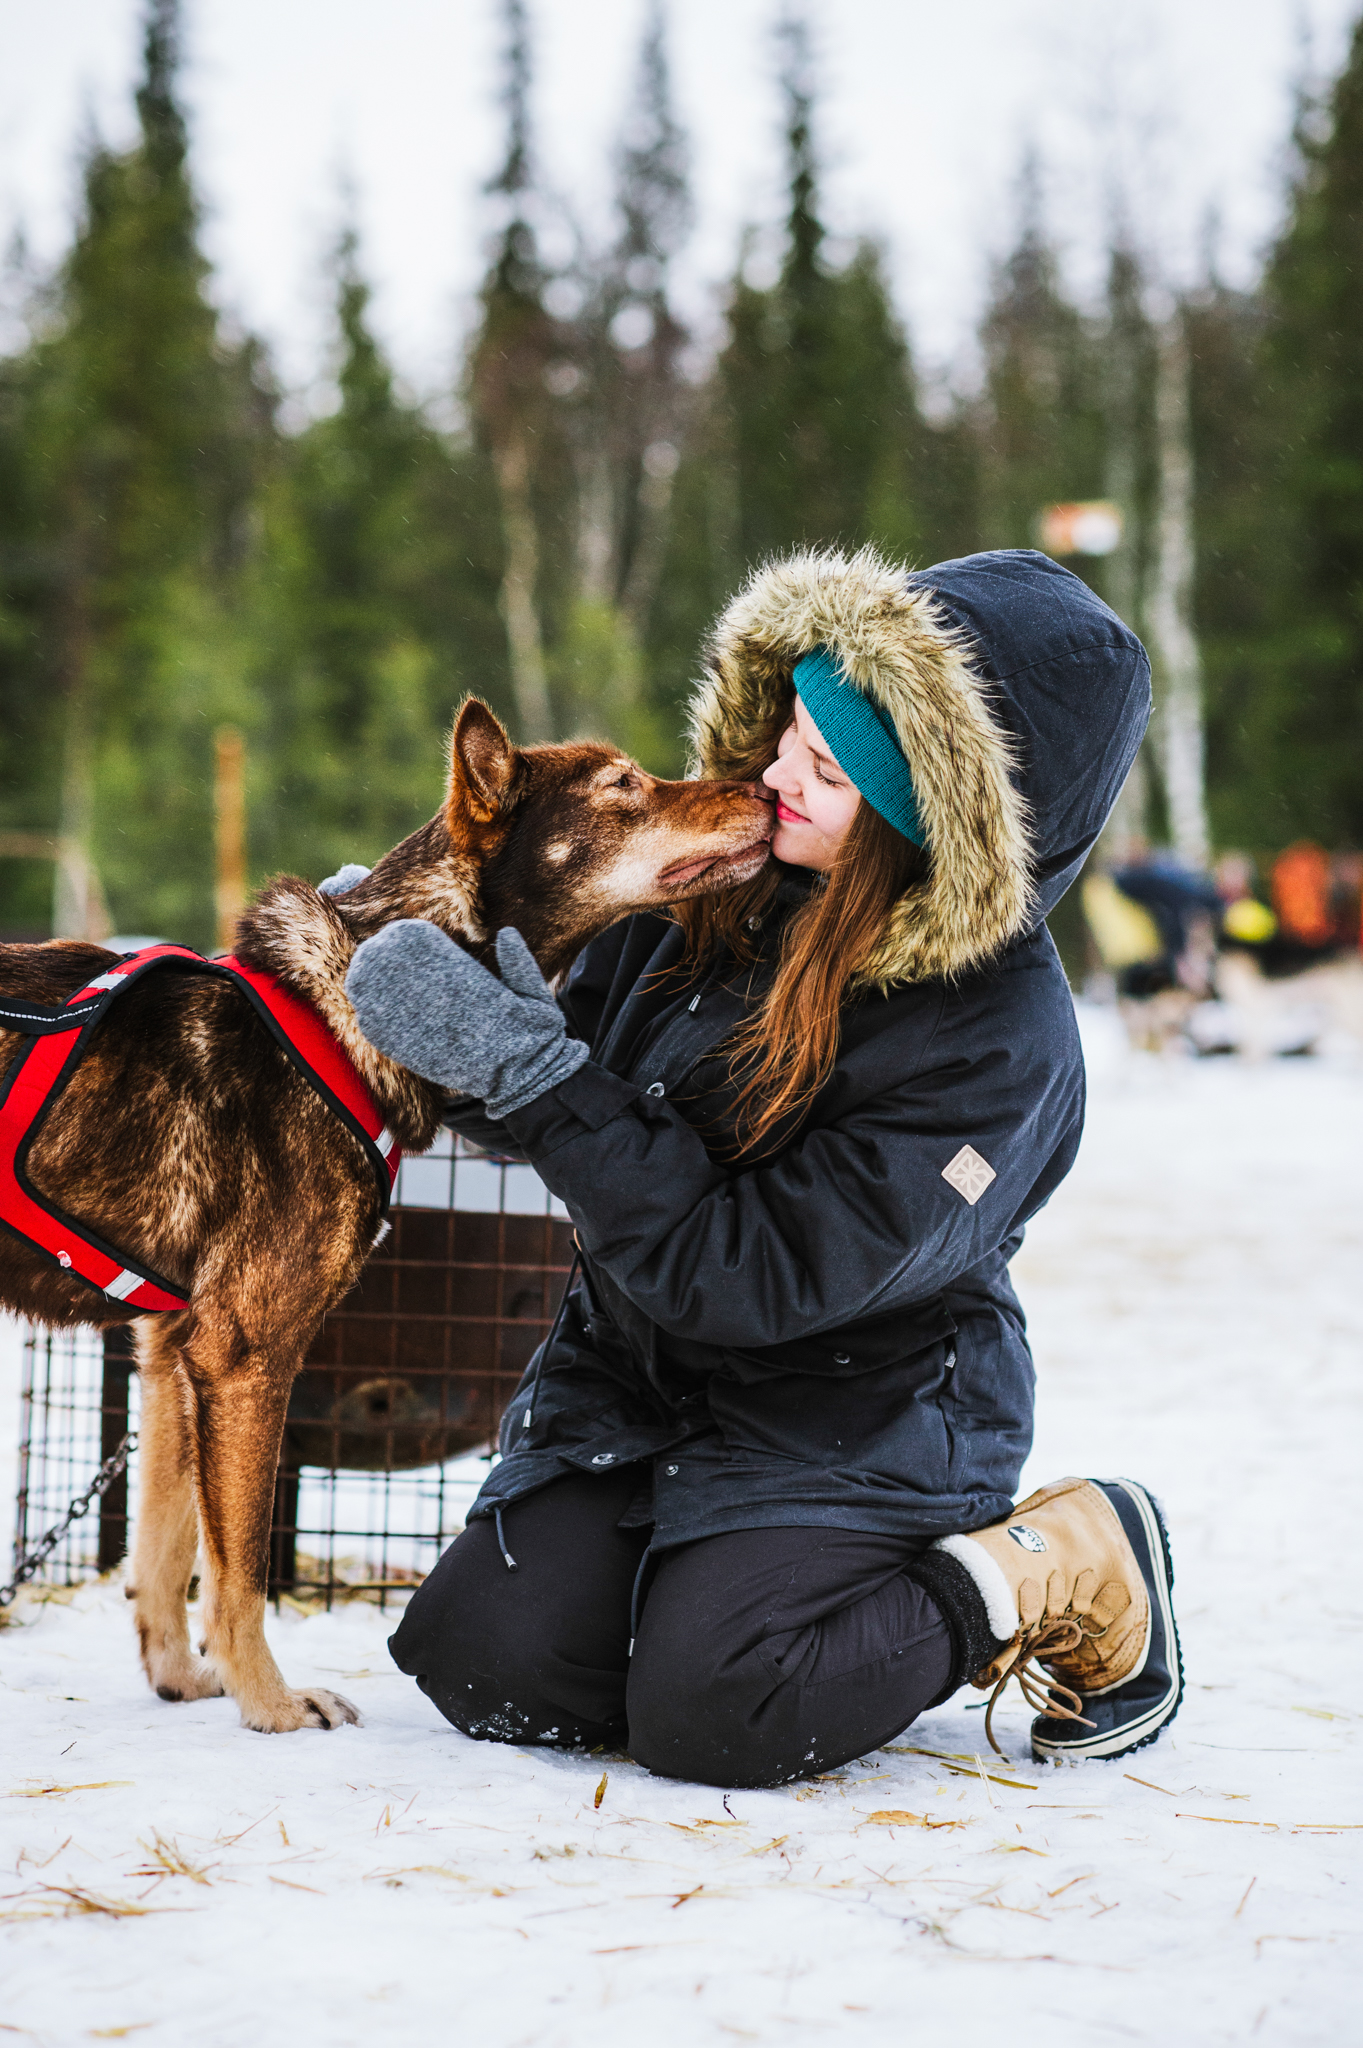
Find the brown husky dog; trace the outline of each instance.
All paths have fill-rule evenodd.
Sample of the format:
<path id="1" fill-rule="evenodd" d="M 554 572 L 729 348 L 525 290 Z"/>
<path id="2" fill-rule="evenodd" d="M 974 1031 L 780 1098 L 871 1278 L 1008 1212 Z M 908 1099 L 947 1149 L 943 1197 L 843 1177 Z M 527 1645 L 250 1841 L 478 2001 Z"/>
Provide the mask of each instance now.
<path id="1" fill-rule="evenodd" d="M 287 1687 L 263 1638 L 268 1537 L 275 1473 L 291 1383 L 325 1312 L 349 1289 L 377 1234 L 380 1202 L 370 1161 L 232 986 L 209 976 L 150 974 L 117 1000 L 32 1144 L 27 1171 L 45 1197 L 188 1293 L 187 1310 L 139 1317 L 141 1508 L 129 1587 L 148 1681 L 167 1701 L 232 1693 L 246 1725 L 264 1732 L 333 1726 L 358 1716 L 339 1694 Z M 499 926 L 517 925 L 547 976 L 561 972 L 590 938 L 623 915 L 749 879 L 767 858 L 772 812 L 750 784 L 659 782 L 607 745 L 584 742 L 517 750 L 486 706 L 470 699 L 454 725 L 446 806 L 342 898 L 325 898 L 297 877 L 274 881 L 240 923 L 237 953 L 244 963 L 272 972 L 315 1006 L 359 1070 L 401 1146 L 418 1153 L 432 1142 L 442 1113 L 442 1091 L 384 1058 L 361 1036 L 342 984 L 356 945 L 395 917 L 426 917 L 484 957 Z M 45 1324 L 111 1326 L 132 1317 L 14 1235 L 0 1230 L 0 1305 Z M 56 1006 L 113 963 L 115 956 L 89 944 L 0 946 L 0 993 Z M 192 1651 L 185 1600 L 198 1549 L 202 1560 L 204 1655 Z M 0 1074 L 20 1041 L 0 1031 Z"/>

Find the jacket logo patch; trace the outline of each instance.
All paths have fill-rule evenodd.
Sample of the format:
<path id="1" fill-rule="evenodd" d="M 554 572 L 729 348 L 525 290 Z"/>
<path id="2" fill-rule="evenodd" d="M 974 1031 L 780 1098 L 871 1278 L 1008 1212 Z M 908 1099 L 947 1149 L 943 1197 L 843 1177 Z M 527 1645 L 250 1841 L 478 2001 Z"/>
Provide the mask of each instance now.
<path id="1" fill-rule="evenodd" d="M 995 1170 L 970 1144 L 965 1144 L 942 1171 L 942 1176 L 965 1200 L 969 1205 L 974 1206 L 997 1176 Z"/>
<path id="2" fill-rule="evenodd" d="M 1048 1547 L 1045 1540 L 1038 1531 L 1028 1525 L 1018 1523 L 1008 1527 L 1008 1534 L 1021 1547 L 1030 1552 L 1037 1553 L 1045 1552 Z"/>

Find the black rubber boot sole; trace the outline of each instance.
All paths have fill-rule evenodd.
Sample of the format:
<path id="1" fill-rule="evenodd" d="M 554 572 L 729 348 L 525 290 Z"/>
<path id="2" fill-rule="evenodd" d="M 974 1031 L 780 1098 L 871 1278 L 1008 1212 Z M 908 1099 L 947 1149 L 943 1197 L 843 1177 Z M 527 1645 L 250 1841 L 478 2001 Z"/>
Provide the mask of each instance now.
<path id="1" fill-rule="evenodd" d="M 1066 1758 L 1112 1760 L 1132 1754 L 1157 1740 L 1179 1712 L 1184 1686 L 1182 1655 L 1172 1600 L 1174 1573 L 1167 1529 L 1159 1507 L 1147 1490 L 1134 1481 L 1096 1481 L 1117 1513 L 1146 1579 L 1151 1613 L 1149 1636 L 1140 1668 L 1117 1687 L 1101 1693 L 1081 1695 L 1083 1715 L 1098 1724 L 1092 1728 L 1042 1716 L 1032 1724 L 1032 1756 L 1039 1762 Z"/>

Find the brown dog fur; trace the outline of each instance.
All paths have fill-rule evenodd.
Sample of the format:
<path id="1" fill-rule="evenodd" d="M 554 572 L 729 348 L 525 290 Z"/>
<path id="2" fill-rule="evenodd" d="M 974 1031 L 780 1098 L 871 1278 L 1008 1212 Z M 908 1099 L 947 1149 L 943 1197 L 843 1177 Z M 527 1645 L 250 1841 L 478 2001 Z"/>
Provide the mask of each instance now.
<path id="1" fill-rule="evenodd" d="M 324 1314 L 352 1285 L 379 1227 L 379 1199 L 369 1158 L 279 1049 L 249 1004 L 223 980 L 170 972 L 145 978 L 115 1003 L 31 1148 L 27 1170 L 46 1198 L 189 1294 L 187 1311 L 136 1317 L 143 1398 L 139 1448 L 142 1503 L 129 1587 L 148 1680 L 164 1700 L 232 1693 L 248 1726 L 267 1732 L 357 1719 L 339 1694 L 289 1689 L 263 1635 L 271 1499 L 290 1387 Z M 403 1148 L 421 1152 L 437 1132 L 443 1093 L 385 1058 L 361 1036 L 342 983 L 356 945 L 395 917 L 426 917 L 486 959 L 497 928 L 517 924 L 548 976 L 561 972 L 590 937 L 626 914 L 750 878 L 766 858 L 771 812 L 750 783 L 661 783 L 606 745 L 584 742 L 517 750 L 487 708 L 470 699 L 455 722 L 446 805 L 343 898 L 327 898 L 293 876 L 273 882 L 241 921 L 236 952 L 248 964 L 270 970 L 316 1006 L 353 1060 Z M 8 1232 L 0 1232 L 0 1303 L 47 1325 L 108 1327 L 134 1318 Z M 0 993 L 56 1005 L 110 966 L 116 956 L 88 944 L 0 946 Z M 190 1645 L 185 1597 L 200 1553 L 205 1635 L 200 1656 Z M 9 1066 L 21 1040 L 0 1031 L 0 1073 Z"/>

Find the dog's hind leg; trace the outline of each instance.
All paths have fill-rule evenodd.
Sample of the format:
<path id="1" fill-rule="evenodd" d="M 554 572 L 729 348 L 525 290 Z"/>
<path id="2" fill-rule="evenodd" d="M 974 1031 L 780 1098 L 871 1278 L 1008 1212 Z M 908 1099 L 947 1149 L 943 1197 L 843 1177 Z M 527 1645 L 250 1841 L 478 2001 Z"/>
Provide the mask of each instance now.
<path id="1" fill-rule="evenodd" d="M 265 1732 L 285 1732 L 308 1726 L 326 1728 L 360 1720 L 356 1709 L 340 1695 L 325 1689 L 290 1690 L 279 1671 L 264 1636 L 270 1522 L 277 1465 L 289 1392 L 298 1359 L 281 1368 L 278 1357 L 249 1347 L 236 1321 L 201 1313 L 184 1358 L 204 1562 L 205 1651 L 227 1690 L 236 1698 L 246 1726 Z"/>
<path id="2" fill-rule="evenodd" d="M 162 1699 L 170 1701 L 218 1696 L 224 1689 L 213 1667 L 191 1649 L 186 1601 L 198 1544 L 191 1450 L 179 1373 L 178 1336 L 183 1328 L 182 1318 L 143 1318 L 136 1336 L 142 1401 L 139 1434 L 140 1503 L 134 1552 L 127 1593 L 132 1598 L 143 1663 L 151 1685 Z"/>

